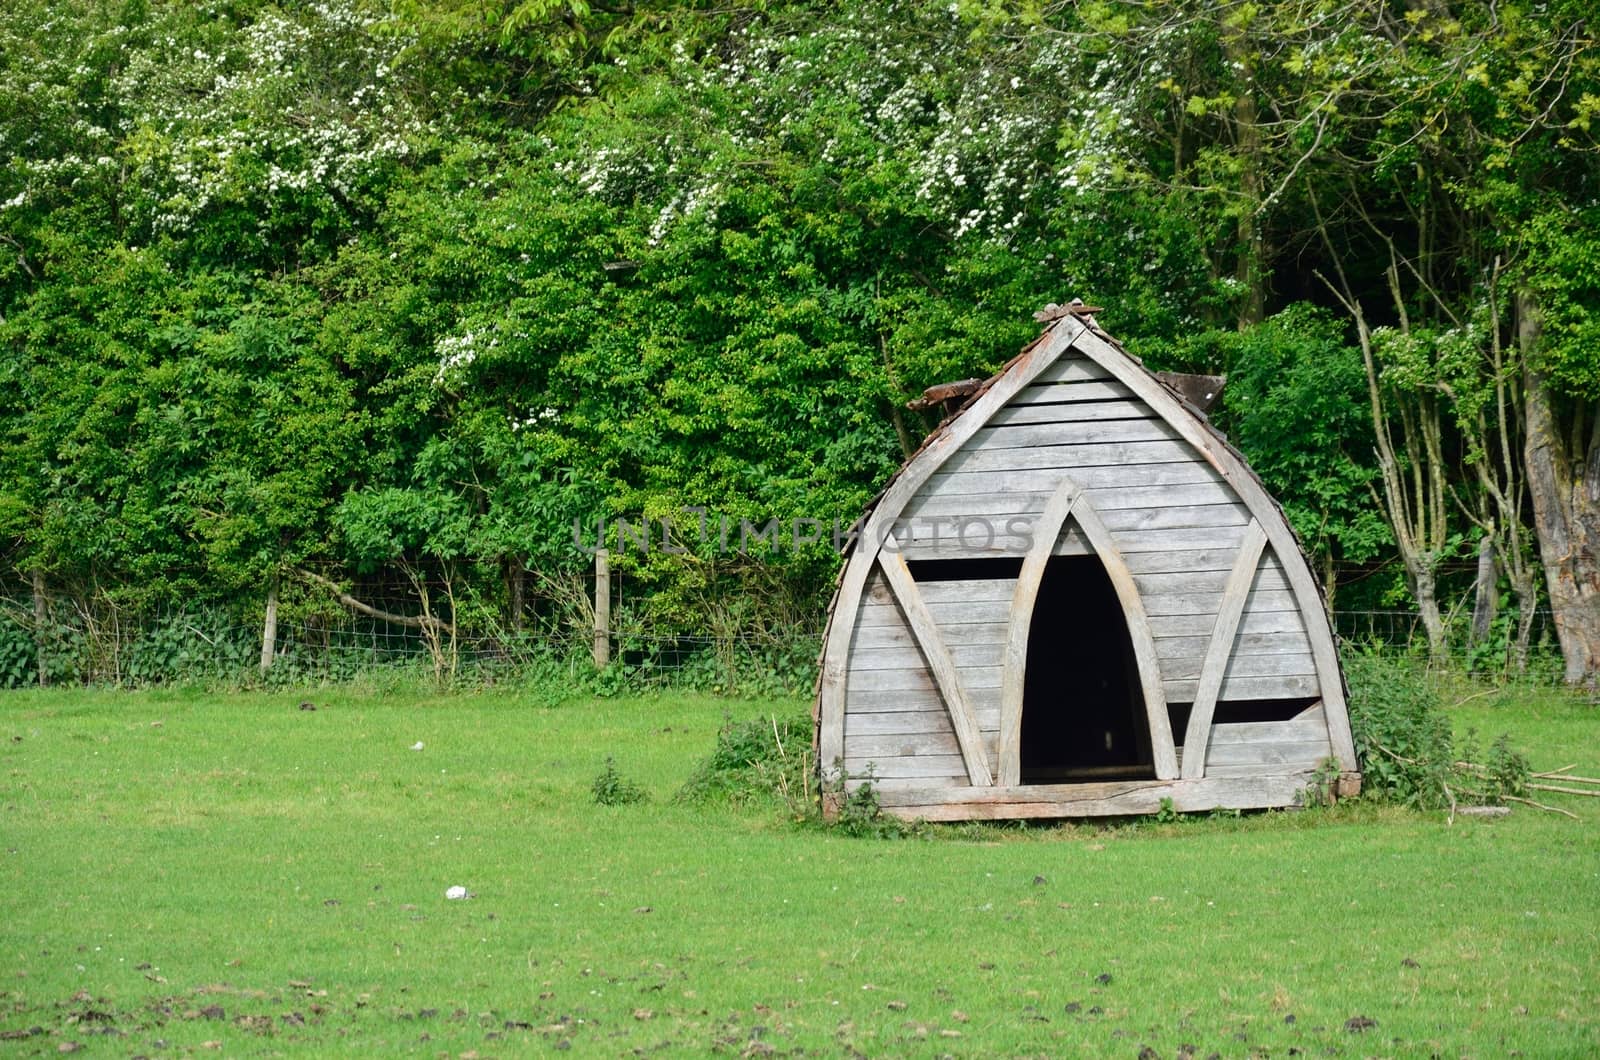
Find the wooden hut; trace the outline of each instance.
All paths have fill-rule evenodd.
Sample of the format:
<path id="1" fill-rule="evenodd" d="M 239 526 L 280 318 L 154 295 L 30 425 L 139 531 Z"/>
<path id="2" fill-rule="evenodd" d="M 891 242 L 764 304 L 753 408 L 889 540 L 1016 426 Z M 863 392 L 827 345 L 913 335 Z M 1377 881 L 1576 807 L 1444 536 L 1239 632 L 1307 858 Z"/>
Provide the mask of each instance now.
<path id="1" fill-rule="evenodd" d="M 1143 814 L 1169 804 L 1179 811 L 1293 806 L 1309 786 L 1329 784 L 1346 795 L 1359 785 L 1340 669 L 1325 603 L 1286 519 L 1242 458 L 1176 387 L 1147 371 L 1075 305 L 1040 312 L 1045 332 L 993 378 L 953 387 L 966 401 L 924 443 L 871 506 L 847 555 L 825 636 L 816 718 L 819 773 L 849 790 L 870 779 L 885 812 L 931 820 Z"/>

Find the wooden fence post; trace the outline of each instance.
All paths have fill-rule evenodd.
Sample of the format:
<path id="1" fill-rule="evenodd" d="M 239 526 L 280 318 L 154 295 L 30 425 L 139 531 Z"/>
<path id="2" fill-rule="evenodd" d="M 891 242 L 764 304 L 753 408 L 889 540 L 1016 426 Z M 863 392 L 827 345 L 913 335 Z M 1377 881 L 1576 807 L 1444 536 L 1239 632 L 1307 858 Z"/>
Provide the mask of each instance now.
<path id="1" fill-rule="evenodd" d="M 275 571 L 272 575 L 269 583 L 265 611 L 259 668 L 261 674 L 265 677 L 274 662 L 277 631 L 277 617 L 279 597 L 279 573 Z"/>
<path id="2" fill-rule="evenodd" d="M 35 567 L 31 572 L 31 581 L 38 684 L 41 688 L 48 686 L 49 681 L 48 676 L 46 640 L 48 636 L 49 610 L 43 571 Z"/>
<path id="3" fill-rule="evenodd" d="M 593 658 L 596 669 L 604 669 L 610 661 L 610 585 L 609 554 L 606 549 L 598 549 L 595 554 L 594 627 L 593 634 Z"/>

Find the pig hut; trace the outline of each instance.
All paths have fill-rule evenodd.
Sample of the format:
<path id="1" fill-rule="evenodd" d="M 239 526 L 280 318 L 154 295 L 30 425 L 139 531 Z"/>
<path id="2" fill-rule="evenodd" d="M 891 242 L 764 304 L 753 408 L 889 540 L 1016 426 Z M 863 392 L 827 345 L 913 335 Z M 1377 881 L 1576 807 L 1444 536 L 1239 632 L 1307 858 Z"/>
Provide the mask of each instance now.
<path id="1" fill-rule="evenodd" d="M 1177 810 L 1290 806 L 1321 775 L 1349 794 L 1360 784 L 1335 644 L 1321 593 L 1283 515 L 1243 459 L 1177 387 L 1147 371 L 1094 323 L 1091 309 L 1076 304 L 1042 310 L 1043 334 L 993 378 L 931 389 L 930 398 L 964 399 L 873 502 L 847 555 L 825 636 L 816 715 L 818 771 L 851 791 L 869 777 L 884 810 L 903 817 L 939 820 L 1143 814 L 1169 800 Z"/>

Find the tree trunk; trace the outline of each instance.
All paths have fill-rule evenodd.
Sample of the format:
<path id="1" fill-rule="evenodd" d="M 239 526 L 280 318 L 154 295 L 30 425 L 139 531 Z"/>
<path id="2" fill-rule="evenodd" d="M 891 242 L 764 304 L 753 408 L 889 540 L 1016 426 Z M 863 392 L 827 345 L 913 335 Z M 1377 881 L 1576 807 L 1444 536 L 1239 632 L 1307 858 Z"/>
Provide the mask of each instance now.
<path id="1" fill-rule="evenodd" d="M 1437 592 L 1436 561 L 1430 558 L 1416 567 L 1412 574 L 1412 586 L 1418 609 L 1419 616 L 1428 637 L 1430 660 L 1433 665 L 1440 666 L 1446 661 L 1447 657 L 1443 618 L 1438 605 Z"/>
<path id="2" fill-rule="evenodd" d="M 264 677 L 272 666 L 275 655 L 277 631 L 277 619 L 280 585 L 279 576 L 275 571 L 270 580 L 267 594 L 259 669 Z"/>
<path id="3" fill-rule="evenodd" d="M 510 624 L 513 631 L 518 634 L 522 633 L 524 628 L 526 565 L 522 557 L 518 555 L 512 557 L 507 561 L 509 565 L 509 594 Z"/>
<path id="4" fill-rule="evenodd" d="M 38 683 L 41 688 L 49 685 L 46 642 L 49 622 L 48 602 L 42 569 L 34 568 L 31 572 L 31 581 Z"/>
<path id="5" fill-rule="evenodd" d="M 1567 433 L 1562 431 L 1556 399 L 1544 374 L 1534 369 L 1534 350 L 1542 327 L 1531 294 L 1518 295 L 1518 337 L 1524 353 L 1525 400 L 1527 411 L 1525 455 L 1535 526 L 1553 618 L 1565 662 L 1565 680 L 1572 684 L 1595 684 L 1600 678 L 1600 415 L 1579 403 L 1572 411 Z"/>

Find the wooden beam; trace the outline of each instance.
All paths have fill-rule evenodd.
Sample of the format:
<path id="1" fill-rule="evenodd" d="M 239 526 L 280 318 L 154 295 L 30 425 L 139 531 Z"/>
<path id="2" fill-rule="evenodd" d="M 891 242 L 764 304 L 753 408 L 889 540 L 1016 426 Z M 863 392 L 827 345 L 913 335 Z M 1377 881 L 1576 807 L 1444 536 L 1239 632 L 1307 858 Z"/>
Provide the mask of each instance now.
<path id="1" fill-rule="evenodd" d="M 948 711 L 970 782 L 973 786 L 988 786 L 993 783 L 973 709 L 962 687 L 959 673 L 892 535 L 886 537 L 884 548 L 878 553 L 878 563 L 907 620 L 908 625 L 925 660 Z"/>
<path id="2" fill-rule="evenodd" d="M 1182 774 L 1185 779 L 1196 779 L 1204 775 L 1205 761 L 1217 699 L 1232 651 L 1244 607 L 1254 581 L 1267 538 L 1258 521 L 1252 521 L 1247 528 L 1246 535 L 1225 586 L 1207 650 L 1201 665 L 1195 698 L 1188 721 L 1184 743 L 1185 751 Z"/>
<path id="3" fill-rule="evenodd" d="M 1018 358 L 1016 362 L 960 416 L 931 438 L 922 452 L 900 471 L 866 520 L 860 539 L 847 561 L 826 636 L 818 695 L 818 767 L 824 780 L 835 779 L 834 762 L 843 760 L 845 691 L 850 644 L 866 581 L 876 562 L 880 542 L 918 490 L 994 415 L 1088 330 L 1082 321 L 1070 319 L 1060 322 Z"/>
<path id="4" fill-rule="evenodd" d="M 940 786 L 935 778 L 892 778 L 873 785 L 883 812 L 894 816 L 931 821 L 1111 816 L 1155 813 L 1167 798 L 1180 813 L 1222 808 L 1248 809 L 1299 805 L 1299 794 L 1314 784 L 1316 775 L 1313 770 L 1281 769 L 1269 775 L 1209 777 L 1198 780 L 1155 780 L 980 788 Z"/>

